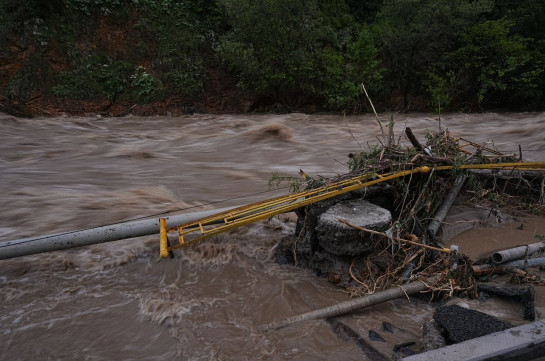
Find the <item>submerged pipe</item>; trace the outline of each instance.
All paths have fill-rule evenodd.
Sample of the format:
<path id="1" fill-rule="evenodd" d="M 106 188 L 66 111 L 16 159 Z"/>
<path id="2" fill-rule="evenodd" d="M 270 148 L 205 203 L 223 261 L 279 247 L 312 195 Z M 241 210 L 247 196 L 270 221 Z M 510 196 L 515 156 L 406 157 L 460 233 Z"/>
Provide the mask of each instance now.
<path id="1" fill-rule="evenodd" d="M 342 302 L 331 306 L 297 315 L 286 319 L 269 323 L 260 327 L 259 331 L 269 331 L 278 329 L 304 321 L 325 318 L 337 317 L 360 309 L 366 307 L 371 306 L 391 300 L 414 294 L 428 289 L 430 287 L 423 281 L 419 280 L 400 286 L 394 286 L 388 289 L 354 299 Z M 432 284 L 437 278 L 432 278 L 425 281 Z"/>
<path id="2" fill-rule="evenodd" d="M 6 259 L 41 253 L 96 244 L 155 234 L 159 234 L 159 218 L 148 219 L 124 222 L 89 229 L 42 236 L 21 239 L 3 242 L 0 242 L 0 259 Z M 225 208 L 175 215 L 165 217 L 167 227 L 173 227 L 236 208 L 237 207 L 227 207 Z"/>
<path id="3" fill-rule="evenodd" d="M 545 249 L 545 242 L 537 242 L 530 244 L 516 247 L 508 249 L 497 251 L 492 254 L 492 261 L 497 264 L 506 262 L 518 259 L 523 257 L 528 256 Z"/>

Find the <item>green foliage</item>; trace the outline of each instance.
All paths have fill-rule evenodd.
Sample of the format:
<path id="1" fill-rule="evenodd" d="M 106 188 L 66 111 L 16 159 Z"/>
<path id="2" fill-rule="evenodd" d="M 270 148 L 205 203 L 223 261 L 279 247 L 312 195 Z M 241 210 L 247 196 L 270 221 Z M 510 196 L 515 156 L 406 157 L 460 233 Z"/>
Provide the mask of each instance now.
<path id="1" fill-rule="evenodd" d="M 381 6 L 384 1 L 382 0 L 368 0 L 364 1 L 358 0 L 346 0 L 346 4 L 349 6 L 350 12 L 358 22 L 363 24 L 367 24 L 373 21 Z"/>
<path id="2" fill-rule="evenodd" d="M 430 107 L 434 112 L 439 113 L 443 110 L 448 109 L 453 98 L 454 86 L 456 78 L 454 72 L 452 71 L 447 72 L 444 76 L 437 75 L 436 73 L 430 71 L 426 75 L 424 82 L 431 97 L 430 102 L 429 100 Z"/>
<path id="3" fill-rule="evenodd" d="M 31 1 L 3 0 L 0 4 L 0 33 L 2 41 L 6 37 L 22 34 L 26 22 L 37 17 L 38 13 L 35 3 Z"/>
<path id="4" fill-rule="evenodd" d="M 300 177 L 295 177 L 290 175 L 286 175 L 277 173 L 274 173 L 268 183 L 269 189 L 277 188 L 278 190 L 282 184 L 287 183 L 289 187 L 290 193 L 294 193 L 298 192 L 302 190 L 303 183 L 303 179 Z"/>
<path id="5" fill-rule="evenodd" d="M 362 172 L 360 171 L 370 172 L 373 167 L 377 164 L 377 160 L 383 148 L 376 144 L 369 148 L 368 152 L 363 151 L 357 154 L 352 154 L 348 161 L 348 167 L 351 172 Z"/>
<path id="6" fill-rule="evenodd" d="M 352 100 L 356 98 L 360 91 L 358 84 L 347 79 L 347 72 L 348 70 L 345 65 L 345 60 L 343 54 L 339 51 L 332 48 L 325 50 L 322 56 L 325 69 L 324 88 L 321 93 L 327 101 L 327 107 L 334 109 L 347 109 Z"/>
<path id="7" fill-rule="evenodd" d="M 66 7 L 85 13 L 86 15 L 90 15 L 95 12 L 100 11 L 104 15 L 109 15 L 118 8 L 125 2 L 121 0 L 65 0 L 66 4 Z"/>
<path id="8" fill-rule="evenodd" d="M 145 71 L 143 67 L 139 66 L 131 76 L 131 85 L 136 91 L 137 95 L 136 100 L 142 102 L 149 102 L 157 99 L 161 91 L 162 86 L 161 82 L 157 79 L 151 74 Z"/>
<path id="9" fill-rule="evenodd" d="M 360 85 L 364 84 L 372 96 L 383 101 L 382 107 L 388 106 L 390 98 L 402 95 L 405 108 L 409 106 L 412 97 L 424 97 L 432 110 L 479 109 L 489 106 L 545 108 L 545 34 L 542 24 L 545 17 L 545 2 L 533 0 L 304 0 L 199 0 L 189 1 L 167 0 L 0 0 L 0 61 L 14 66 L 0 68 L 0 93 L 23 102 L 32 92 L 76 99 L 129 99 L 139 102 L 155 101 L 174 95 L 183 97 L 186 102 L 202 101 L 202 93 L 219 83 L 224 89 L 226 79 L 231 79 L 266 106 L 290 111 L 310 102 L 320 109 L 359 112 L 365 104 Z M 106 40 L 102 34 L 109 29 L 124 31 L 128 36 Z M 216 73 L 230 72 L 225 79 L 216 79 Z M 63 68 L 56 85 L 50 79 Z M 223 64 L 226 69 L 216 72 Z"/>
<path id="10" fill-rule="evenodd" d="M 142 17 L 137 25 L 146 28 L 152 27 L 153 41 L 157 41 L 157 52 L 153 60 L 153 66 L 159 79 L 163 84 L 166 94 L 180 94 L 186 97 L 192 97 L 203 91 L 206 80 L 207 57 L 203 49 L 210 49 L 212 41 L 215 37 L 214 27 L 222 21 L 213 22 L 219 17 L 214 2 L 205 0 L 185 2 L 169 0 L 137 0 L 137 8 L 142 12 Z"/>
<path id="11" fill-rule="evenodd" d="M 16 104 L 23 105 L 31 96 L 31 94 L 35 87 L 35 72 L 31 65 L 27 65 L 18 70 L 15 75 L 11 77 L 7 85 L 3 90 L 2 95 Z"/>
<path id="12" fill-rule="evenodd" d="M 321 51 L 334 41 L 334 33 L 332 28 L 326 24 L 320 16 L 320 10 L 316 0 L 302 2 L 287 0 L 272 1 L 268 0 L 222 0 L 232 30 L 220 38 L 219 51 L 229 68 L 237 74 L 239 86 L 245 89 L 252 89 L 262 96 L 270 97 L 273 101 L 295 106 L 302 100 L 302 95 L 310 96 L 317 95 L 321 84 L 321 74 L 324 70 L 320 61 L 323 57 Z"/>
<path id="13" fill-rule="evenodd" d="M 492 20 L 497 19 L 506 19 L 513 22 L 512 31 L 517 34 L 523 37 L 535 40 L 534 45 L 537 45 L 538 41 L 545 39 L 545 33 L 543 30 L 543 19 L 545 19 L 545 2 L 538 0 L 495 0 Z"/>
<path id="14" fill-rule="evenodd" d="M 492 97 L 500 100 L 499 94 L 509 92 L 516 89 L 520 91 L 528 91 L 535 86 L 535 81 L 541 70 L 532 65 L 532 58 L 526 47 L 526 40 L 519 36 L 509 34 L 513 25 L 511 21 L 501 19 L 499 20 L 488 20 L 469 27 L 461 36 L 461 46 L 446 56 L 449 66 L 449 72 L 455 72 L 458 79 L 457 86 L 459 91 L 476 105 L 481 106 L 491 101 Z"/>
<path id="15" fill-rule="evenodd" d="M 200 58 L 198 58 L 192 61 L 188 59 L 184 62 L 180 64 L 166 74 L 163 78 L 170 84 L 171 92 L 174 92 L 186 97 L 191 97 L 202 92 L 205 87 L 205 82 L 207 78 L 205 66 Z"/>
<path id="16" fill-rule="evenodd" d="M 61 6 L 60 0 L 45 1 L 33 0 L 26 1 L 10 0 L 2 0 L 0 3 L 0 59 L 9 56 L 11 52 L 10 49 L 15 44 L 20 48 L 35 45 L 42 47 L 48 44 L 47 29 L 47 25 L 44 20 L 48 18 L 50 14 L 57 12 Z"/>
<path id="17" fill-rule="evenodd" d="M 387 71 L 386 75 L 391 85 L 399 89 L 403 96 L 405 109 L 409 104 L 409 94 L 422 92 L 422 80 L 431 68 L 443 57 L 445 53 L 452 50 L 455 45 L 458 34 L 470 24 L 474 23 L 480 15 L 491 8 L 491 2 L 486 0 L 469 2 L 465 0 L 391 0 L 385 1 L 378 16 L 378 26 L 380 30 L 380 38 Z"/>
<path id="18" fill-rule="evenodd" d="M 102 99 L 115 100 L 126 90 L 130 83 L 131 67 L 129 64 L 122 61 L 116 61 L 104 56 L 93 54 L 85 59 L 77 66 L 73 70 L 62 73 L 59 78 L 58 83 L 52 89 L 54 95 L 63 98 L 83 100 L 98 100 Z"/>
<path id="19" fill-rule="evenodd" d="M 352 110 L 358 96 L 362 93 L 361 84 L 366 84 L 369 91 L 373 94 L 379 94 L 381 89 L 383 71 L 380 67 L 380 62 L 378 59 L 378 49 L 376 48 L 372 32 L 368 27 L 363 27 L 356 38 L 349 42 L 344 53 L 340 50 L 333 48 L 325 49 L 322 54 L 325 71 L 323 89 L 321 93 L 325 98 L 330 109 Z"/>

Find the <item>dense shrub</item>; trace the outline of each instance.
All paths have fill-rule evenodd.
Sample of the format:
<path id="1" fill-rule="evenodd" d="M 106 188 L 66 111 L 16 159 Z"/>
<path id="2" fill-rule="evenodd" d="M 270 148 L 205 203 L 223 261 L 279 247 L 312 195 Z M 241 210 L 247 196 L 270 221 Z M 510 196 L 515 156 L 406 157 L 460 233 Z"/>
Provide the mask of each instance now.
<path id="1" fill-rule="evenodd" d="M 203 93 L 220 84 L 222 89 L 226 89 L 225 79 L 213 79 L 214 74 L 225 74 L 261 104 L 290 111 L 310 102 L 323 110 L 362 111 L 364 107 L 361 84 L 385 106 L 408 108 L 414 98 L 434 109 L 481 109 L 492 106 L 545 109 L 545 34 L 542 30 L 542 20 L 545 16 L 545 2 L 532 0 L 378 0 L 364 2 L 353 0 L 74 0 L 28 1 L 0 0 L 0 61 L 8 66 L 0 67 L 0 95 L 22 103 L 34 93 L 81 100 L 122 99 L 138 102 L 150 102 L 178 95 L 187 103 L 202 101 Z M 125 35 L 119 50 L 116 38 L 104 36 L 105 29 L 122 29 Z M 401 94 L 402 105 L 393 102 Z"/>

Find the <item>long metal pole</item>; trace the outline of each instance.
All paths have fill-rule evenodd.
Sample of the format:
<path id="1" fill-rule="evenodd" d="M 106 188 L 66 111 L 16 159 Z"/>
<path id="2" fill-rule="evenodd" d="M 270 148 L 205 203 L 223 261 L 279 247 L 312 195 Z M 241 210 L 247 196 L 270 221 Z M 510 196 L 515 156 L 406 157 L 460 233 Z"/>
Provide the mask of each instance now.
<path id="1" fill-rule="evenodd" d="M 46 252 L 54 251 L 125 239 L 155 234 L 159 234 L 159 218 L 148 219 L 125 222 L 99 227 L 89 229 L 29 238 L 0 242 L 0 259 L 7 259 Z M 222 212 L 230 210 L 238 207 L 229 207 L 219 209 L 162 217 L 166 219 L 167 227 L 174 227 L 178 225 L 187 223 Z"/>

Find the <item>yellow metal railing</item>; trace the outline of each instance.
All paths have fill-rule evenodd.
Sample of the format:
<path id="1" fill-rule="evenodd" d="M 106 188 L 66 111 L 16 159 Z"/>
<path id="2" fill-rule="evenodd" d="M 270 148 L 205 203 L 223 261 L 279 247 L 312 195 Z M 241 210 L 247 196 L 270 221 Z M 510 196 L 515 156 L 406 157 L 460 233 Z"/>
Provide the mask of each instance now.
<path id="1" fill-rule="evenodd" d="M 415 173 L 429 173 L 432 169 L 437 171 L 452 170 L 454 166 L 423 166 L 410 169 L 380 174 L 376 173 L 368 173 L 352 178 L 332 183 L 316 188 L 273 198 L 243 206 L 192 222 L 167 229 L 165 219 L 160 219 L 160 257 L 167 257 L 170 251 L 193 244 L 211 236 L 215 235 L 261 220 L 283 213 L 289 212 L 301 207 L 355 190 Z M 523 162 L 519 163 L 500 163 L 459 165 L 457 169 L 494 169 L 519 170 L 545 169 L 545 162 Z M 167 233 L 177 231 L 179 243 L 172 246 L 168 246 Z M 184 236 L 198 231 L 198 236 L 189 240 L 185 240 Z"/>

